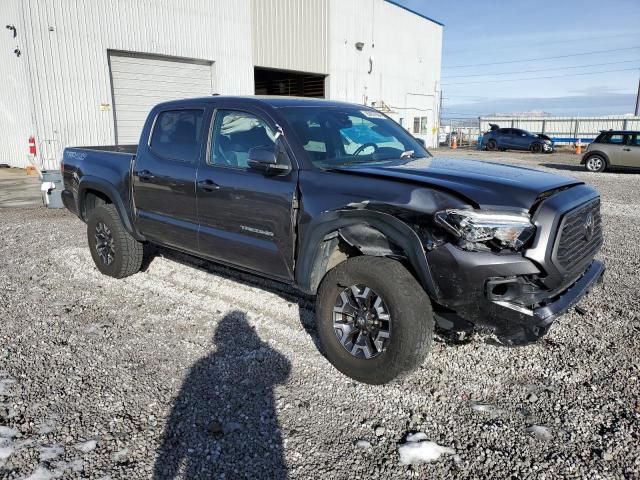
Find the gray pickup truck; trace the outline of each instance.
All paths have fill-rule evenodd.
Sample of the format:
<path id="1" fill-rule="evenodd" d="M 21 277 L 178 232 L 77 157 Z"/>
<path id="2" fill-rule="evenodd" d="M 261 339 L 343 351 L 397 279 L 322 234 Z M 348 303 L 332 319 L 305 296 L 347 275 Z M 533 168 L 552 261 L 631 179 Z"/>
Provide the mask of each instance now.
<path id="1" fill-rule="evenodd" d="M 469 329 L 481 324 L 509 342 L 530 342 L 545 334 L 555 319 L 572 307 L 603 277 L 604 265 L 594 258 L 602 243 L 599 194 L 583 182 L 534 170 L 483 162 L 432 157 L 422 144 L 384 114 L 366 106 L 313 99 L 214 96 L 159 104 L 150 112 L 137 146 L 66 148 L 63 167 L 65 205 L 87 224 L 88 245 L 98 270 L 117 279 L 134 274 L 142 267 L 144 243 L 158 244 L 286 283 L 316 297 L 317 329 L 327 357 L 341 372 L 365 383 L 385 383 L 420 366 L 430 347 L 435 323 L 445 329 Z"/>

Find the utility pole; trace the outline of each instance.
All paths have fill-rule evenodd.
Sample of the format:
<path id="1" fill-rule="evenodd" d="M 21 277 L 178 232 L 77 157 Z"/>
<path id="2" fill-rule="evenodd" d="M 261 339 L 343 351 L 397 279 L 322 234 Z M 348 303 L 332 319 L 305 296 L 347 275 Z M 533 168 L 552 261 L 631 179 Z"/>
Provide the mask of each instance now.
<path id="1" fill-rule="evenodd" d="M 639 116 L 640 114 L 640 78 L 638 84 L 638 89 L 636 102 L 635 111 L 635 116 Z"/>

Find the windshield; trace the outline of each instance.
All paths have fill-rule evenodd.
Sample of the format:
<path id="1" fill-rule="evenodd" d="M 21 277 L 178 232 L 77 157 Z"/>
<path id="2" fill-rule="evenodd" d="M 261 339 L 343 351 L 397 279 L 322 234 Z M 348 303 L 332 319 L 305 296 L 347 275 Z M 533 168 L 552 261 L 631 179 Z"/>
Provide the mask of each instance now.
<path id="1" fill-rule="evenodd" d="M 295 131 L 314 165 L 320 168 L 332 168 L 364 163 L 377 163 L 392 162 L 407 159 L 430 157 L 429 152 L 411 135 L 403 128 L 378 111 L 366 108 L 300 107 L 282 108 L 282 113 Z"/>

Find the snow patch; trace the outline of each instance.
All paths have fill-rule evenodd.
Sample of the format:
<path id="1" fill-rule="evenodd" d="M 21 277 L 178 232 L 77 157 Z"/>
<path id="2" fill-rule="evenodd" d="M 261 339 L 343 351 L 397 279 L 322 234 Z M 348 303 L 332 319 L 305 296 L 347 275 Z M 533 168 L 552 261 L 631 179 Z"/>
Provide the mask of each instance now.
<path id="1" fill-rule="evenodd" d="M 11 444 L 4 446 L 0 445 L 0 461 L 4 461 L 8 458 L 14 453 L 15 449 Z"/>
<path id="2" fill-rule="evenodd" d="M 372 446 L 370 442 L 366 440 L 359 440 L 356 442 L 356 446 L 359 448 L 366 450 L 370 449 Z"/>
<path id="3" fill-rule="evenodd" d="M 408 434 L 406 438 L 406 442 L 417 442 L 425 440 L 429 440 L 426 434 L 422 432 L 418 432 L 416 433 Z"/>
<path id="4" fill-rule="evenodd" d="M 10 395 L 9 390 L 10 392 L 11 387 L 15 382 L 16 381 L 10 378 L 2 378 L 4 379 L 0 379 L 0 395 L 4 396 L 8 396 Z"/>
<path id="5" fill-rule="evenodd" d="M 52 460 L 56 458 L 61 455 L 65 451 L 61 445 L 50 445 L 48 446 L 44 446 L 40 447 L 40 461 L 47 461 Z"/>
<path id="6" fill-rule="evenodd" d="M 543 426 L 533 425 L 526 429 L 527 432 L 530 433 L 538 439 L 540 440 L 547 441 L 551 440 L 553 436 L 552 435 L 549 429 Z"/>
<path id="7" fill-rule="evenodd" d="M 25 478 L 24 480 L 50 480 L 57 477 L 61 476 L 63 472 L 55 471 L 51 471 L 43 467 L 38 467 L 30 476 Z"/>
<path id="8" fill-rule="evenodd" d="M 97 444 L 97 440 L 90 440 L 74 445 L 74 447 L 84 453 L 88 453 L 92 451 L 96 448 Z"/>
<path id="9" fill-rule="evenodd" d="M 18 431 L 16 429 L 4 426 L 0 426 L 0 438 L 12 438 L 18 435 Z"/>
<path id="10" fill-rule="evenodd" d="M 407 442 L 398 446 L 398 451 L 401 465 L 413 465 L 435 461 L 443 454 L 456 454 L 455 450 L 451 448 L 441 446 L 431 441 L 426 440 L 428 437 L 423 432 L 419 432 L 407 435 Z"/>
<path id="11" fill-rule="evenodd" d="M 496 415 L 502 413 L 500 409 L 493 405 L 484 403 L 476 403 L 471 406 L 473 410 L 478 412 L 485 413 L 492 415 Z"/>

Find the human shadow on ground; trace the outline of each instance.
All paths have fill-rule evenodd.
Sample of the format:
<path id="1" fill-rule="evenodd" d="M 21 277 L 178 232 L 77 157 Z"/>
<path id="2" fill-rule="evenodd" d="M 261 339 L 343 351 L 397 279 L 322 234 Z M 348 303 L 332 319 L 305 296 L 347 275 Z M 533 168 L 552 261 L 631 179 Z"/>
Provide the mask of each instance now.
<path id="1" fill-rule="evenodd" d="M 173 404 L 157 455 L 153 478 L 159 480 L 178 478 L 195 479 L 222 478 L 287 478 L 287 470 L 283 454 L 283 438 L 277 417 L 274 390 L 275 386 L 286 381 L 291 367 L 286 357 L 261 340 L 242 312 L 234 310 L 222 318 L 213 337 L 214 350 L 195 364 L 190 370 Z"/>

